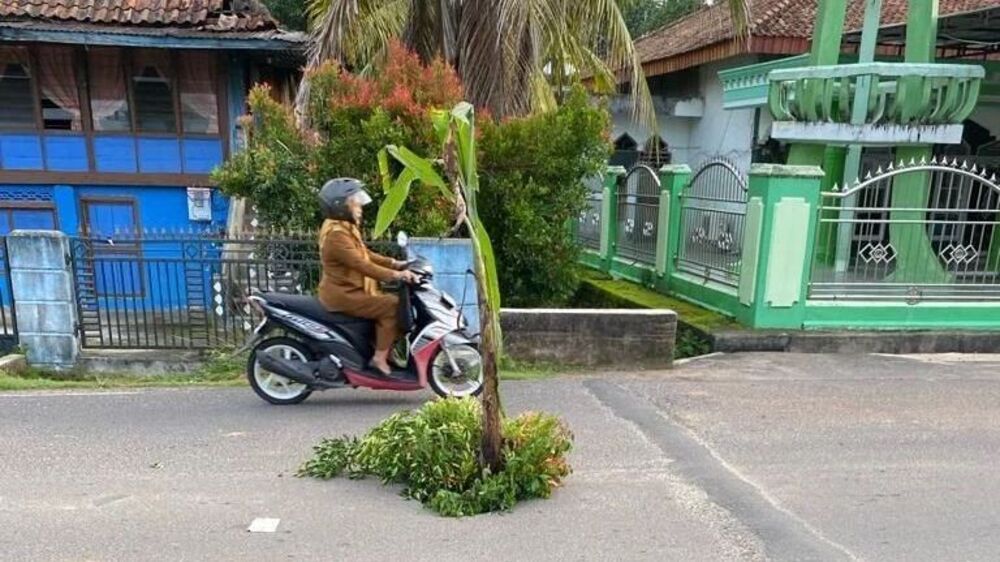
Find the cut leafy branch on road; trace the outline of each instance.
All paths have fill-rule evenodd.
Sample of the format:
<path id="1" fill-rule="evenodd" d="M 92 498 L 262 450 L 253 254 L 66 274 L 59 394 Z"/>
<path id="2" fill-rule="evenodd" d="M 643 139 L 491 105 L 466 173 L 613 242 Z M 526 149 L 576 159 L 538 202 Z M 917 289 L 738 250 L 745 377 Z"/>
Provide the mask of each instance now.
<path id="1" fill-rule="evenodd" d="M 314 456 L 301 467 L 299 475 L 327 479 L 339 476 L 354 478 L 374 476 L 386 483 L 403 484 L 405 496 L 420 501 L 433 510 L 445 516 L 467 516 L 493 511 L 510 510 L 519 500 L 548 497 L 571 471 L 565 456 L 572 447 L 572 434 L 558 418 L 543 413 L 529 412 L 504 420 L 502 429 L 505 464 L 502 471 L 494 472 L 480 465 L 478 457 L 482 430 L 480 403 L 474 399 L 447 399 L 427 403 L 418 410 L 399 413 L 389 417 L 360 438 L 345 437 L 325 440 L 315 448 Z"/>

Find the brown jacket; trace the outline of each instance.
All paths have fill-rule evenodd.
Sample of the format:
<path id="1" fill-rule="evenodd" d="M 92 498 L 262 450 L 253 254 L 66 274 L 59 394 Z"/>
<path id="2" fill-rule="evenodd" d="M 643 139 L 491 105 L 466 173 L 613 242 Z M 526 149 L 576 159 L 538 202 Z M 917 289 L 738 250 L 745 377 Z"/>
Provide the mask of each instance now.
<path id="1" fill-rule="evenodd" d="M 322 267 L 322 274 L 317 292 L 319 300 L 330 311 L 351 311 L 366 297 L 379 294 L 378 282 L 392 281 L 397 273 L 392 268 L 394 259 L 368 251 L 363 241 L 359 228 L 351 222 L 327 219 L 322 225 L 319 237 L 319 245 Z"/>

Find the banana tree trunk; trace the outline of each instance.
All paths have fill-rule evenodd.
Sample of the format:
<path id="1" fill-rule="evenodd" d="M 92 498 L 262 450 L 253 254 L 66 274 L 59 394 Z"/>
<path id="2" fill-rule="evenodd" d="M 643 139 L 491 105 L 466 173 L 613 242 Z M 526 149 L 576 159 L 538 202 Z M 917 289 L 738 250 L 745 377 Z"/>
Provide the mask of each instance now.
<path id="1" fill-rule="evenodd" d="M 503 468 L 501 405 L 498 386 L 498 367 L 497 363 L 498 335 L 495 331 L 494 315 L 497 314 L 488 298 L 488 289 L 485 281 L 486 269 L 482 256 L 480 244 L 473 228 L 473 223 L 466 218 L 465 224 L 469 232 L 472 245 L 481 329 L 480 336 L 480 346 L 484 383 L 481 399 L 483 414 L 483 423 L 481 443 L 481 466 L 489 468 L 494 475 Z"/>

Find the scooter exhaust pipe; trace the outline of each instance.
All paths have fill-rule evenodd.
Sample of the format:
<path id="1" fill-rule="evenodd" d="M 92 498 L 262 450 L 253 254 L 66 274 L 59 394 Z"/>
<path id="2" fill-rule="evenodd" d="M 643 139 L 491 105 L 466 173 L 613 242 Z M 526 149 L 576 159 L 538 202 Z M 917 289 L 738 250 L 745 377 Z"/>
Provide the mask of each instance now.
<path id="1" fill-rule="evenodd" d="M 307 362 L 295 361 L 277 357 L 267 352 L 259 352 L 257 355 L 257 360 L 261 366 L 268 371 L 285 377 L 293 381 L 310 386 L 317 386 L 322 382 L 313 374 L 318 366 L 318 362 Z"/>

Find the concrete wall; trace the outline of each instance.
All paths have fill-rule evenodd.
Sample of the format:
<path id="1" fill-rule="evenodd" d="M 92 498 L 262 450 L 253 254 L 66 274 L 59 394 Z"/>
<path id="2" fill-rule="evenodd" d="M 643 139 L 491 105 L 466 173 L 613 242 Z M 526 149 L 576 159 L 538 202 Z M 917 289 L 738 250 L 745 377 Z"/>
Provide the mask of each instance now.
<path id="1" fill-rule="evenodd" d="M 752 150 L 755 110 L 751 108 L 734 110 L 722 110 L 722 101 L 723 88 L 718 76 L 719 70 L 753 62 L 740 59 L 731 59 L 727 61 L 705 65 L 699 67 L 699 90 L 704 100 L 705 111 L 703 116 L 692 123 L 687 161 L 676 160 L 674 161 L 686 163 L 695 168 L 705 161 L 717 157 L 727 158 L 743 171 L 749 171 Z"/>
<path id="2" fill-rule="evenodd" d="M 461 307 L 473 333 L 479 332 L 478 296 L 474 276 L 469 272 L 473 267 L 471 242 L 467 239 L 440 239 L 418 238 L 410 241 L 411 251 L 428 259 L 434 268 L 434 283 L 437 288 L 450 295 Z"/>
<path id="3" fill-rule="evenodd" d="M 501 315 L 505 353 L 514 359 L 549 362 L 565 365 L 624 367 L 667 367 L 671 365 L 675 343 L 677 314 L 669 310 L 608 309 L 504 309 Z"/>
<path id="4" fill-rule="evenodd" d="M 15 302 L 19 343 L 26 351 L 27 360 L 31 365 L 52 368 L 68 368 L 75 364 L 79 351 L 79 343 L 76 332 L 77 319 L 72 277 L 68 266 L 70 251 L 67 236 L 55 231 L 18 231 L 7 237 L 7 245 L 10 275 Z"/>

